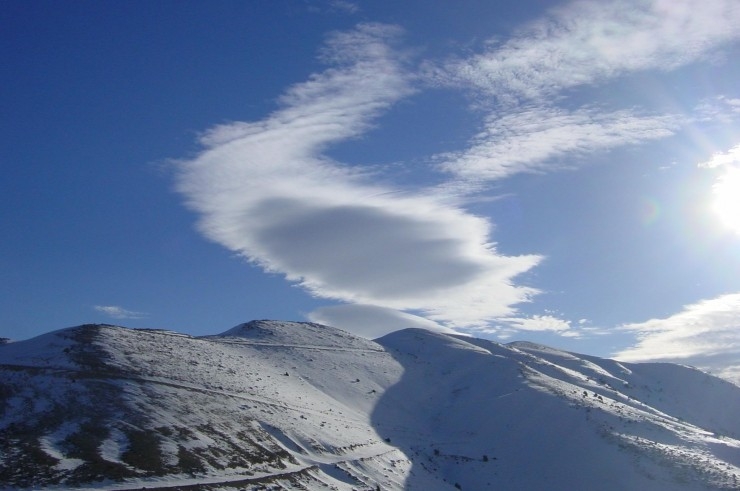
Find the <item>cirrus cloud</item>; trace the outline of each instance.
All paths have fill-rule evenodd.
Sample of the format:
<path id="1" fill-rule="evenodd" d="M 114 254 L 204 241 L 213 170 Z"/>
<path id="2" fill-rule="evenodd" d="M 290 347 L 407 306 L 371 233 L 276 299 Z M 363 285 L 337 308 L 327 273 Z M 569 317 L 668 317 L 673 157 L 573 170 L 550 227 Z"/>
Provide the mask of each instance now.
<path id="1" fill-rule="evenodd" d="M 513 103 L 523 100 L 539 100 L 559 95 L 562 91 L 578 86 L 597 84 L 624 74 L 649 69 L 671 70 L 709 55 L 711 51 L 730 41 L 740 38 L 740 4 L 733 0 L 627 0 L 611 2 L 583 1 L 569 3 L 551 10 L 549 15 L 531 23 L 503 44 L 494 43 L 484 52 L 465 59 L 454 60 L 434 71 L 433 76 L 441 83 L 474 87 L 485 94 L 494 95 L 500 102 Z"/>
<path id="2" fill-rule="evenodd" d="M 628 0 L 608 3 L 582 0 L 568 3 L 553 9 L 545 16 L 529 24 L 503 43 L 491 41 L 481 53 L 439 64 L 427 71 L 428 78 L 439 85 L 466 89 L 477 94 L 476 106 L 485 112 L 482 128 L 465 149 L 437 156 L 441 169 L 466 182 L 471 190 L 478 190 L 480 183 L 507 178 L 518 173 L 554 171 L 575 167 L 572 157 L 672 136 L 698 115 L 655 114 L 633 108 L 610 110 L 586 106 L 564 108 L 575 88 L 602 85 L 618 78 L 650 70 L 668 71 L 716 55 L 717 50 L 729 42 L 740 38 L 740 4 L 732 0 Z M 563 157 L 568 157 L 568 165 L 563 164 Z"/>
<path id="3" fill-rule="evenodd" d="M 625 361 L 666 361 L 690 364 L 726 377 L 740 384 L 740 312 L 740 293 L 731 293 L 685 306 L 682 311 L 669 317 L 652 319 L 645 322 L 623 325 L 620 329 L 635 333 L 637 338 L 636 344 L 613 355 L 617 359 Z"/>
<path id="4" fill-rule="evenodd" d="M 671 115 L 643 116 L 628 110 L 605 113 L 586 108 L 571 111 L 550 107 L 530 106 L 501 116 L 493 115 L 486 118 L 483 131 L 475 136 L 466 150 L 440 156 L 442 169 L 455 174 L 460 178 L 474 180 L 493 180 L 502 179 L 521 172 L 537 172 L 562 168 L 566 165 L 553 165 L 553 159 L 576 156 L 610 149 L 614 147 L 670 136 L 679 127 L 681 118 Z"/>
<path id="5" fill-rule="evenodd" d="M 108 316 L 115 319 L 138 319 L 143 318 L 148 316 L 147 313 L 132 311 L 119 306 L 109 305 L 105 306 L 94 306 L 93 309 Z"/>

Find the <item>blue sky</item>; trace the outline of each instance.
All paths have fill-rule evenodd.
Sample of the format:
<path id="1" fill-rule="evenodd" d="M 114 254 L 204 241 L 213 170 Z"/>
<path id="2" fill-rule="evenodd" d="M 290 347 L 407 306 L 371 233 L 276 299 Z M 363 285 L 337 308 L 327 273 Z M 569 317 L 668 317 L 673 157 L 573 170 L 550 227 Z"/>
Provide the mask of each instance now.
<path id="1" fill-rule="evenodd" d="M 319 321 L 374 336 L 399 327 L 423 325 L 505 341 L 526 339 L 581 352 L 624 359 L 681 361 L 737 376 L 740 352 L 740 218 L 740 63 L 740 6 L 733 0 L 622 1 L 420 2 L 281 1 L 265 2 L 5 2 L 2 11 L 2 183 L 0 214 L 5 240 L 0 242 L 0 337 L 22 339 L 70 325 L 96 321 L 209 335 L 254 318 Z"/>

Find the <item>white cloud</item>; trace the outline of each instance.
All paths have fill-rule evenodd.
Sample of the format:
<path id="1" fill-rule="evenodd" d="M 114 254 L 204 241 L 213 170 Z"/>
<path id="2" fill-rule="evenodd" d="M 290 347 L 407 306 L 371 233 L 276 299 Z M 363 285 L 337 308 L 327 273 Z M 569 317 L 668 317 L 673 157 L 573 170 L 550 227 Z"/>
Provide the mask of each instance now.
<path id="1" fill-rule="evenodd" d="M 570 321 L 548 314 L 544 315 L 534 315 L 526 317 L 521 316 L 503 317 L 496 319 L 494 323 L 483 331 L 490 334 L 494 334 L 501 339 L 507 339 L 523 331 L 528 332 L 547 332 L 559 335 L 565 337 L 580 337 L 580 331 L 573 328 Z"/>
<path id="2" fill-rule="evenodd" d="M 497 319 L 506 324 L 519 330 L 530 331 L 538 331 L 563 332 L 571 329 L 570 321 L 565 320 L 549 315 L 534 315 L 530 317 L 508 318 Z"/>
<path id="3" fill-rule="evenodd" d="M 123 308 L 119 306 L 94 306 L 93 308 L 97 311 L 102 313 L 112 318 L 119 319 L 136 319 L 143 318 L 148 316 L 148 314 L 140 312 L 132 311 Z"/>
<path id="4" fill-rule="evenodd" d="M 179 166 L 178 189 L 200 216 L 199 228 L 207 237 L 239 253 L 266 270 L 279 273 L 316 296 L 356 304 L 311 314 L 325 317 L 358 314 L 363 306 L 417 312 L 450 327 L 484 328 L 488 322 L 508 324 L 507 330 L 552 331 L 567 336 L 577 335 L 568 322 L 550 316 L 520 317 L 514 307 L 539 292 L 535 289 L 514 284 L 517 276 L 540 263 L 537 255 L 504 256 L 495 251 L 489 220 L 467 213 L 456 199 L 487 182 L 520 173 L 562 169 L 576 165 L 571 157 L 670 136 L 687 121 L 675 115 L 652 115 L 633 109 L 602 111 L 594 106 L 566 109 L 555 107 L 573 87 L 596 84 L 643 69 L 672 69 L 704 57 L 727 41 L 739 37 L 740 3 L 720 0 L 626 1 L 614 2 L 577 1 L 552 11 L 548 17 L 532 24 L 511 39 L 476 56 L 447 63 L 434 74 L 447 85 L 471 88 L 499 103 L 484 119 L 483 130 L 471 140 L 468 148 L 438 156 L 439 167 L 456 179 L 420 193 L 373 183 L 372 169 L 335 163 L 323 152 L 333 144 L 362 135 L 395 102 L 415 92 L 403 58 L 393 46 L 401 31 L 392 25 L 368 24 L 331 36 L 320 57 L 331 67 L 286 90 L 279 109 L 261 121 L 223 124 L 202 135 L 203 153 Z"/>
<path id="5" fill-rule="evenodd" d="M 350 14 L 354 14 L 360 11 L 359 5 L 355 2 L 350 1 L 346 0 L 332 0 L 329 2 L 329 6 L 339 11 L 345 12 Z"/>
<path id="6" fill-rule="evenodd" d="M 621 326 L 621 329 L 636 333 L 637 343 L 633 346 L 614 354 L 615 358 L 625 361 L 667 361 L 688 364 L 723 375 L 740 373 L 740 293 L 733 293 L 685 306 L 682 311 L 669 317 Z M 734 382 L 740 382 L 740 378 L 735 378 Z"/>
<path id="7" fill-rule="evenodd" d="M 740 38 L 740 4 L 735 0 L 624 0 L 611 2 L 591 1 L 576 1 L 552 10 L 550 15 L 531 24 L 503 44 L 493 44 L 486 52 L 470 58 L 451 62 L 435 74 L 439 80 L 451 84 L 471 85 L 485 93 L 494 95 L 502 102 L 551 97 L 568 88 L 599 83 L 622 74 L 656 68 L 668 70 L 699 59 L 726 42 Z"/>
<path id="8" fill-rule="evenodd" d="M 347 14 L 351 15 L 356 14 L 361 11 L 361 7 L 357 2 L 348 0 L 326 0 L 328 1 L 316 2 L 311 2 L 306 4 L 306 7 L 309 12 L 320 14 Z"/>
<path id="9" fill-rule="evenodd" d="M 698 164 L 699 168 L 709 168 L 709 169 L 733 165 L 740 164 L 740 143 L 726 152 L 721 152 L 715 153 L 709 161 Z"/>
<path id="10" fill-rule="evenodd" d="M 627 144 L 634 144 L 649 140 L 671 136 L 681 120 L 674 116 L 639 116 L 630 111 L 603 113 L 584 108 L 572 111 L 556 108 L 530 106 L 501 116 L 491 115 L 486 119 L 484 130 L 476 136 L 466 150 L 441 156 L 443 169 L 464 179 L 475 180 L 493 180 L 500 179 L 522 172 L 535 172 L 572 166 L 572 156 L 600 151 Z M 568 163 L 553 164 L 553 159 L 563 158 L 568 155 Z"/>
<path id="11" fill-rule="evenodd" d="M 719 96 L 705 99 L 700 101 L 695 108 L 696 117 L 698 121 L 707 121 L 725 124 L 730 124 L 737 120 L 740 115 L 740 99 L 728 97 L 721 95 Z"/>
<path id="12" fill-rule="evenodd" d="M 430 77 L 444 85 L 471 89 L 479 94 L 478 107 L 488 111 L 482 130 L 471 141 L 467 149 L 438 156 L 442 169 L 452 173 L 474 190 L 483 182 L 505 178 L 521 172 L 538 172 L 574 167 L 571 157 L 671 136 L 688 121 L 687 117 L 668 114 L 657 115 L 643 114 L 633 109 L 606 112 L 594 106 L 567 110 L 558 107 L 576 87 L 598 85 L 622 76 L 648 70 L 670 70 L 706 57 L 728 42 L 740 38 L 740 5 L 734 0 L 626 0 L 614 2 L 583 1 L 572 2 L 554 9 L 546 16 L 529 24 L 504 43 L 490 42 L 484 52 L 467 58 L 451 61 L 431 71 Z"/>
<path id="13" fill-rule="evenodd" d="M 377 306 L 344 304 L 319 308 L 309 313 L 308 317 L 311 321 L 340 328 L 370 339 L 375 339 L 398 330 L 408 328 L 418 328 L 445 333 L 456 334 L 458 333 L 428 319 L 404 312 Z"/>
<path id="14" fill-rule="evenodd" d="M 342 166 L 321 154 L 329 145 L 361 134 L 382 111 L 412 91 L 397 54 L 388 46 L 398 34 L 398 28 L 365 24 L 354 31 L 332 36 L 322 56 L 334 66 L 289 89 L 281 101 L 284 106 L 261 122 L 220 125 L 203 136 L 202 143 L 208 147 L 194 159 L 180 164 L 177 189 L 186 196 L 188 204 L 200 214 L 199 229 L 209 238 L 241 254 L 268 271 L 280 273 L 318 297 L 401 310 L 421 311 L 432 319 L 455 326 L 472 326 L 513 311 L 512 305 L 528 300 L 536 290 L 513 285 L 513 278 L 538 264 L 539 256 L 501 256 L 490 241 L 490 223 L 432 194 L 401 193 L 388 187 L 370 184 L 370 174 L 357 167 Z"/>

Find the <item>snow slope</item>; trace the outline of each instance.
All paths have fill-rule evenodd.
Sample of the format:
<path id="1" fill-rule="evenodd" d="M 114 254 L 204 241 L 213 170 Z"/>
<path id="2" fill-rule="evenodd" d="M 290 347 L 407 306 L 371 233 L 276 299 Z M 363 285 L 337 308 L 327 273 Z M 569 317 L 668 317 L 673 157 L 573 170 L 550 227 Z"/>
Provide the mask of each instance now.
<path id="1" fill-rule="evenodd" d="M 377 428 L 390 423 L 404 429 L 394 441 L 416 464 L 412 471 L 421 465 L 465 489 L 536 489 L 559 490 L 586 489 L 613 490 L 738 489 L 737 478 L 740 474 L 740 443 L 737 439 L 739 423 L 723 415 L 740 407 L 740 392 L 737 387 L 700 372 L 673 365 L 659 377 L 678 390 L 668 394 L 655 377 L 655 387 L 638 385 L 656 375 L 654 365 L 623 367 L 613 361 L 588 358 L 529 345 L 506 346 L 473 338 L 458 338 L 419 331 L 398 331 L 379 340 L 406 368 L 402 380 L 388 390 L 373 416 Z M 658 409 L 635 398 L 652 394 L 653 389 L 672 399 L 681 417 L 670 415 L 668 402 Z M 421 489 L 412 478 L 407 483 L 410 489 Z M 707 407 L 705 402 L 721 402 L 723 407 Z M 693 393 L 702 398 L 683 397 Z"/>
<path id="2" fill-rule="evenodd" d="M 737 489 L 740 476 L 740 388 L 691 368 L 668 364 L 627 364 L 559 351 L 527 343 L 498 344 L 489 341 L 412 329 L 394 332 L 373 342 L 330 327 L 307 323 L 252 321 L 218 335 L 196 338 L 170 331 L 129 329 L 105 325 L 87 325 L 58 331 L 26 341 L 0 345 L 0 488 L 177 489 L 325 489 L 345 490 L 458 489 L 557 490 L 590 489 L 692 490 Z"/>

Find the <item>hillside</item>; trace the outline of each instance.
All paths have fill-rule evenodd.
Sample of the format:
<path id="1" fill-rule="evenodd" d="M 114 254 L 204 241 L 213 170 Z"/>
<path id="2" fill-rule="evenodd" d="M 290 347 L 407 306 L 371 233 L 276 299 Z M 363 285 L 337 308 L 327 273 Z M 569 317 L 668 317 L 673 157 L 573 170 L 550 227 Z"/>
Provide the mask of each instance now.
<path id="1" fill-rule="evenodd" d="M 528 343 L 499 344 L 484 340 L 411 329 L 395 332 L 373 342 L 330 327 L 307 323 L 252 321 L 215 336 L 193 337 L 170 331 L 130 329 L 106 325 L 86 325 L 58 331 L 25 341 L 0 345 L 0 488 L 93 489 L 330 489 L 343 490 L 460 489 L 555 490 L 596 489 L 687 490 L 738 489 L 740 476 L 740 387 L 690 368 L 669 364 L 627 364 L 559 351 Z"/>

